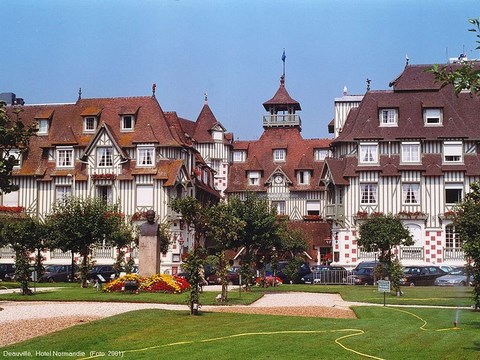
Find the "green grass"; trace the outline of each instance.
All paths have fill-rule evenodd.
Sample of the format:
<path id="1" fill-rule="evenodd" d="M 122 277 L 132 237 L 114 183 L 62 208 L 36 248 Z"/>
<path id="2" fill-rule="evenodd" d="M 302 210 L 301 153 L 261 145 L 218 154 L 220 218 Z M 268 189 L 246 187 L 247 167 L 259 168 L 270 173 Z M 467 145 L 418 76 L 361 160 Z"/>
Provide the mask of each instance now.
<path id="1" fill-rule="evenodd" d="M 74 327 L 52 334 L 0 349 L 5 357 L 5 351 L 21 352 L 26 351 L 62 351 L 69 352 L 82 351 L 86 355 L 72 358 L 87 357 L 93 352 L 125 351 L 122 356 L 126 359 L 325 359 L 365 359 L 361 354 L 383 359 L 480 359 L 480 315 L 469 310 L 440 309 L 398 309 L 386 307 L 356 307 L 357 319 L 328 319 L 282 316 L 250 315 L 201 312 L 201 316 L 189 316 L 187 312 L 152 310 L 135 311 Z M 459 330 L 453 330 L 453 320 L 459 318 Z"/>

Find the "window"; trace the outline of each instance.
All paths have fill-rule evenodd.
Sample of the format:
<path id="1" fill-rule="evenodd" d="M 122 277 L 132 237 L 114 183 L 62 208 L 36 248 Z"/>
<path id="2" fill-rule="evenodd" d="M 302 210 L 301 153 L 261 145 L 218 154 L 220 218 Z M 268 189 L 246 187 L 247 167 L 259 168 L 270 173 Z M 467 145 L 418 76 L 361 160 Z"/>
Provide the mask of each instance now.
<path id="1" fill-rule="evenodd" d="M 320 202 L 318 201 L 307 201 L 306 205 L 307 209 L 307 215 L 320 215 Z"/>
<path id="2" fill-rule="evenodd" d="M 220 173 L 220 169 L 221 161 L 220 159 L 211 159 L 211 166 L 214 171 L 218 174 Z"/>
<path id="3" fill-rule="evenodd" d="M 402 143 L 402 151 L 401 156 L 402 154 L 402 162 L 409 163 L 419 163 L 420 161 L 420 143 L 416 142 L 414 143 Z"/>
<path id="4" fill-rule="evenodd" d="M 123 115 L 121 121 L 121 130 L 133 130 L 134 126 L 134 116 L 132 115 Z"/>
<path id="5" fill-rule="evenodd" d="M 104 167 L 113 166 L 113 152 L 111 147 L 99 147 L 101 148 L 97 148 L 97 165 L 100 167 Z"/>
<path id="6" fill-rule="evenodd" d="M 60 201 L 66 198 L 67 197 L 71 196 L 72 192 L 72 190 L 71 186 L 56 186 L 55 191 L 56 189 L 56 192 L 55 197 L 57 201 Z"/>
<path id="7" fill-rule="evenodd" d="M 222 141 L 223 139 L 223 133 L 220 131 L 213 131 L 212 134 L 212 138 L 216 141 Z"/>
<path id="8" fill-rule="evenodd" d="M 15 159 L 14 162 L 14 168 L 16 168 L 20 167 L 22 158 L 22 155 L 19 149 L 11 149 L 7 152 L 9 153 L 9 157 L 13 157 Z"/>
<path id="9" fill-rule="evenodd" d="M 138 150 L 138 155 L 137 166 L 153 166 L 155 163 L 155 148 L 153 147 L 138 147 L 137 152 Z"/>
<path id="10" fill-rule="evenodd" d="M 113 195 L 111 186 L 97 186 L 96 193 L 99 198 L 103 201 L 111 204 L 113 200 L 112 195 Z"/>
<path id="11" fill-rule="evenodd" d="M 444 144 L 444 162 L 462 162 L 463 158 L 463 154 L 462 143 L 461 141 L 445 141 Z"/>
<path id="12" fill-rule="evenodd" d="M 85 117 L 84 120 L 84 132 L 94 132 L 97 126 L 97 118 L 95 117 Z"/>
<path id="13" fill-rule="evenodd" d="M 458 203 L 462 201 L 462 197 L 463 187 L 461 184 L 445 184 L 445 203 L 448 204 L 454 204 Z"/>
<path id="14" fill-rule="evenodd" d="M 402 194 L 403 204 L 418 204 L 420 203 L 419 190 L 419 184 L 403 184 L 402 189 Z"/>
<path id="15" fill-rule="evenodd" d="M 327 157 L 329 156 L 329 150 L 327 149 L 315 149 L 314 152 L 314 160 L 317 161 L 322 161 Z"/>
<path id="16" fill-rule="evenodd" d="M 457 233 L 453 224 L 450 224 L 445 227 L 445 244 L 446 248 L 460 248 L 463 246 L 462 245 L 459 234 Z"/>
<path id="17" fill-rule="evenodd" d="M 274 161 L 285 161 L 286 157 L 286 150 L 284 149 L 274 149 L 273 153 L 274 157 Z"/>
<path id="18" fill-rule="evenodd" d="M 47 119 L 39 119 L 37 120 L 38 124 L 38 130 L 36 134 L 39 135 L 46 135 L 48 134 L 49 126 L 49 120 Z"/>
<path id="19" fill-rule="evenodd" d="M 397 126 L 398 113 L 397 109 L 381 109 L 379 113 L 380 122 L 380 126 Z"/>
<path id="20" fill-rule="evenodd" d="M 73 167 L 73 149 L 71 148 L 57 148 L 57 167 Z"/>
<path id="21" fill-rule="evenodd" d="M 310 176 L 310 171 L 309 171 L 301 170 L 303 171 L 298 171 L 297 176 L 297 181 L 299 185 L 307 185 L 309 184 Z"/>
<path id="22" fill-rule="evenodd" d="M 276 208 L 278 216 L 279 215 L 284 215 L 286 214 L 285 201 L 272 201 L 272 207 Z"/>
<path id="23" fill-rule="evenodd" d="M 359 163 L 377 163 L 378 161 L 378 144 L 360 144 L 360 156 Z"/>
<path id="24" fill-rule="evenodd" d="M 244 162 L 245 160 L 245 151 L 234 151 L 233 154 L 233 162 Z"/>
<path id="25" fill-rule="evenodd" d="M 248 172 L 248 184 L 251 185 L 259 185 L 260 183 L 260 172 L 258 171 L 252 171 Z"/>
<path id="26" fill-rule="evenodd" d="M 153 185 L 137 185 L 136 188 L 136 206 L 139 207 L 153 207 Z"/>
<path id="27" fill-rule="evenodd" d="M 437 125 L 437 126 L 442 124 L 442 109 L 424 109 L 423 112 L 425 125 L 428 126 L 428 125 L 433 126 Z"/>
<path id="28" fill-rule="evenodd" d="M 360 199 L 361 204 L 376 204 L 377 202 L 377 184 L 361 184 L 361 201 Z"/>

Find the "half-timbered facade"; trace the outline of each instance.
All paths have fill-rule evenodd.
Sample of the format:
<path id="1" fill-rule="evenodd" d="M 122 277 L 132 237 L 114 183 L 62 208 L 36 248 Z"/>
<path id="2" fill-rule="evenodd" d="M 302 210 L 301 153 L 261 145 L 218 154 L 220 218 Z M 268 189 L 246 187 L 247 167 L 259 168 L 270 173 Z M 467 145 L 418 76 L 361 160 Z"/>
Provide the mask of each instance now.
<path id="1" fill-rule="evenodd" d="M 264 132 L 258 140 L 248 141 L 234 141 L 232 153 L 232 163 L 229 174 L 226 192 L 227 196 L 244 196 L 248 192 L 255 192 L 268 199 L 269 203 L 276 207 L 278 215 L 288 218 L 292 227 L 300 228 L 304 233 L 309 243 L 309 249 L 306 255 L 306 260 L 312 264 L 318 264 L 327 260 L 327 255 L 331 250 L 329 225 L 325 221 L 324 194 L 323 187 L 319 185 L 320 173 L 325 158 L 329 153 L 330 140 L 324 139 L 304 139 L 301 134 L 301 119 L 297 113 L 301 108 L 299 103 L 290 97 L 285 87 L 285 79 L 282 75 L 279 87 L 274 97 L 263 104 L 267 113 L 263 117 L 263 124 Z"/>
<path id="2" fill-rule="evenodd" d="M 425 263 L 438 264 L 461 264 L 465 261 L 461 245 L 449 216 L 450 212 L 469 190 L 471 183 L 480 180 L 480 172 L 478 115 L 480 111 L 479 97 L 466 93 L 455 94 L 452 86 L 441 86 L 428 71 L 431 65 L 406 66 L 402 74 L 391 83 L 392 91 L 367 91 L 358 107 L 352 107 L 345 121 L 334 125 L 338 135 L 332 143 L 333 157 L 326 159 L 322 175 L 322 183 L 326 188 L 326 216 L 332 223 L 334 261 L 339 264 L 352 266 L 360 261 L 374 259 L 374 254 L 364 252 L 356 244 L 359 223 L 369 214 L 378 213 L 398 215 L 414 237 L 414 246 L 397 248 L 396 253 L 404 265 Z"/>
<path id="3" fill-rule="evenodd" d="M 151 208 L 156 212 L 158 221 L 171 221 L 172 241 L 169 252 L 162 255 L 160 272 L 179 272 L 181 252 L 187 250 L 193 243 L 193 236 L 169 206 L 171 199 L 184 196 L 193 196 L 203 201 L 219 200 L 220 195 L 213 185 L 213 173 L 194 146 L 184 127 L 185 121 L 172 112 L 164 112 L 154 95 L 144 97 L 81 99 L 72 104 L 28 105 L 22 106 L 21 119 L 26 123 L 36 122 L 38 126 L 37 136 L 32 137 L 28 150 L 21 156 L 13 173 L 13 181 L 20 186 L 18 191 L 1 195 L 2 206 L 22 206 L 30 215 L 43 219 L 57 200 L 70 195 L 81 197 L 101 197 L 107 201 L 119 203 L 124 214 L 135 223 L 145 222 L 144 213 Z M 97 263 L 113 263 L 116 249 L 105 246 L 94 248 L 93 256 Z M 71 255 L 52 250 L 44 254 L 48 263 L 65 262 Z M 136 250 L 126 255 L 136 257 Z"/>

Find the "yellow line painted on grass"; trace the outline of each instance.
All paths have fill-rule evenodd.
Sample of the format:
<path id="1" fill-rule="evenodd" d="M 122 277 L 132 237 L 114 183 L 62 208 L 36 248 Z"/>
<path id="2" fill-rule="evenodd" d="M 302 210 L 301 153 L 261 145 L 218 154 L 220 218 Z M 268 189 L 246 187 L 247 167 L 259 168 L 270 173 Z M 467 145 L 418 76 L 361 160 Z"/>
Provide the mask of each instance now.
<path id="1" fill-rule="evenodd" d="M 345 339 L 349 337 L 363 335 L 365 331 L 358 329 L 341 329 L 337 330 L 296 330 L 291 330 L 264 332 L 253 332 L 236 334 L 215 338 L 200 340 L 196 342 L 202 343 L 218 341 L 239 337 L 268 335 L 289 334 L 314 334 L 342 332 L 355 332 L 355 333 L 342 336 L 336 339 L 335 338 L 335 343 L 344 349 L 348 351 L 367 358 L 378 360 L 383 360 L 385 359 L 359 352 L 355 350 L 351 349 L 340 343 L 340 340 Z M 124 354 L 147 351 L 165 347 L 189 344 L 195 343 L 195 341 L 183 341 L 173 343 L 148 347 L 140 349 L 126 350 L 121 352 Z M 105 355 L 99 354 L 93 356 L 81 358 L 78 360 L 83 360 L 97 358 L 107 356 Z"/>

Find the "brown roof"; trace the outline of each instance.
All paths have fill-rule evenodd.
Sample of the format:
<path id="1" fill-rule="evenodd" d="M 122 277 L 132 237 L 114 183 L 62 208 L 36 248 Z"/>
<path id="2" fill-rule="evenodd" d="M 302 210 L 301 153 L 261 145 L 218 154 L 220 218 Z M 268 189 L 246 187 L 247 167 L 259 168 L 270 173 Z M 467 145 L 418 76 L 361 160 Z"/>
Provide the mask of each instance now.
<path id="1" fill-rule="evenodd" d="M 266 191 L 265 181 L 276 171 L 280 168 L 283 173 L 291 180 L 293 184 L 290 190 L 307 191 L 317 190 L 321 189 L 319 182 L 321 169 L 323 165 L 323 161 L 314 161 L 314 149 L 329 149 L 331 139 L 303 139 L 298 128 L 266 128 L 258 140 L 245 142 L 233 142 L 233 150 L 247 150 L 247 158 L 245 162 L 241 163 L 236 162 L 232 163 L 229 175 L 227 192 L 248 191 L 246 190 L 259 191 Z M 296 173 L 299 170 L 306 170 L 313 169 L 312 177 L 308 186 L 297 184 Z M 252 186 L 248 185 L 247 171 L 262 171 L 262 176 L 260 186 Z M 286 149 L 286 162 L 273 162 L 273 149 Z"/>
<path id="2" fill-rule="evenodd" d="M 330 247 L 332 245 L 326 243 L 325 239 L 331 237 L 330 226 L 327 222 L 290 222 L 286 225 L 291 229 L 297 229 L 302 231 L 309 246 L 309 250 L 313 250 L 313 246 L 326 246 Z"/>
<path id="3" fill-rule="evenodd" d="M 292 106 L 296 110 L 301 110 L 300 103 L 292 98 L 290 96 L 285 87 L 285 80 L 283 75 L 280 80 L 280 85 L 277 91 L 273 97 L 269 100 L 263 103 L 264 108 L 269 112 L 270 106 L 275 106 L 276 110 L 280 111 L 284 111 L 288 109 L 288 106 Z"/>

